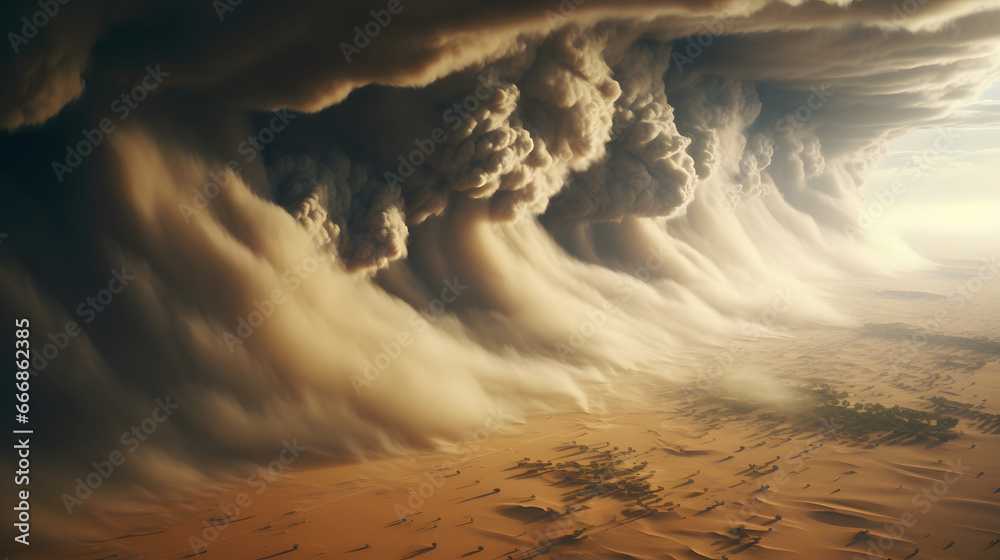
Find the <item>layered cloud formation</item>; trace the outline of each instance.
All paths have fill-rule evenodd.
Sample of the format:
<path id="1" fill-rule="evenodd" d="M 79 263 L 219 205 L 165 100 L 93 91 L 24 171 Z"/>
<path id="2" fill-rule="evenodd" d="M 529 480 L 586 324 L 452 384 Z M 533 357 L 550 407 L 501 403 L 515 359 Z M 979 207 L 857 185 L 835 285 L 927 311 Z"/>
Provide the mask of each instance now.
<path id="1" fill-rule="evenodd" d="M 68 5 L 28 38 L 34 3 L 7 7 L 16 45 L 1 63 L 0 125 L 6 129 L 3 215 L 11 236 L 3 241 L 3 316 L 29 317 L 39 349 L 34 365 L 41 421 L 53 424 L 44 461 L 57 481 L 87 474 L 91 460 L 121 446 L 119 434 L 144 418 L 157 398 L 169 396 L 182 408 L 133 454 L 105 497 L 144 488 L 162 493 L 269 456 L 296 437 L 313 461 L 351 459 L 452 443 L 499 409 L 518 420 L 548 409 L 589 409 L 628 389 L 629 372 L 639 371 L 668 383 L 685 383 L 696 350 L 733 336 L 760 336 L 801 321 L 843 322 L 810 285 L 814 279 L 884 271 L 913 260 L 857 228 L 858 187 L 884 152 L 884 141 L 919 127 L 975 119 L 976 106 L 954 112 L 999 77 L 1000 10 L 988 2 L 838 1 L 470 2 L 238 4 L 199 2 L 146 5 Z M 135 278 L 109 302 L 87 303 L 117 270 Z M 48 488 L 46 505 L 59 513 L 74 483 Z M 168 73 L 154 90 L 138 88 L 150 66 Z M 130 106 L 125 118 L 112 109 L 117 99 Z M 287 108 L 295 118 L 278 120 L 269 112 Z"/>

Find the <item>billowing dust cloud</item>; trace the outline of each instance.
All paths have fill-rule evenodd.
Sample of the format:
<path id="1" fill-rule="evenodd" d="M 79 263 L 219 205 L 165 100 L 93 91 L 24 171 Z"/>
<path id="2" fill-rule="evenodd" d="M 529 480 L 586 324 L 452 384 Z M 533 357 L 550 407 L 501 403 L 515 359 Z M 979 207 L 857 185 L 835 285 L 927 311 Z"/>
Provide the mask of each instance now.
<path id="1" fill-rule="evenodd" d="M 930 2 L 900 18 L 889 1 L 585 2 L 408 2 L 383 26 L 385 4 L 299 2 L 220 8 L 206 1 L 145 8 L 105 1 L 107 17 L 75 3 L 2 67 L 11 79 L 0 88 L 0 123 L 38 151 L 4 180 L 28 194 L 37 175 L 46 186 L 17 200 L 19 228 L 54 231 L 32 246 L 5 243 L 0 279 L 4 316 L 31 317 L 35 339 L 53 346 L 32 360 L 39 415 L 52 425 L 44 463 L 59 466 L 51 479 L 72 480 L 121 444 L 119 437 L 167 397 L 180 408 L 130 458 L 107 495 L 168 494 L 249 461 L 266 460 L 294 438 L 315 463 L 449 445 L 497 411 L 517 420 L 548 410 L 590 410 L 623 391 L 636 370 L 671 383 L 687 383 L 693 354 L 731 336 L 765 336 L 801 322 L 843 323 L 812 283 L 849 274 L 883 272 L 920 261 L 890 240 L 871 239 L 857 225 L 858 189 L 891 138 L 946 115 L 997 77 L 1000 11 L 989 3 Z M 116 126 L 77 166 L 68 155 L 106 117 Z M 114 102 L 154 71 L 158 80 L 123 116 Z M 48 506 L 60 512 L 69 486 L 49 491 Z M 48 202 L 53 191 L 71 202 Z"/>

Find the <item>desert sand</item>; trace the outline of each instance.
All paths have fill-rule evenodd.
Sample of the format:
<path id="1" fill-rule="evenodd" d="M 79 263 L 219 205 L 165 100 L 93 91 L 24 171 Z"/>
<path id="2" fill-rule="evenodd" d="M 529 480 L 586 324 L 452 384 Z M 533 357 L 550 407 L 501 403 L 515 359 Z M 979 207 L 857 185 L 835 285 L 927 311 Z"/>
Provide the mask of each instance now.
<path id="1" fill-rule="evenodd" d="M 823 287 L 834 305 L 858 324 L 852 328 L 815 327 L 738 341 L 739 346 L 711 349 L 698 363 L 726 363 L 717 377 L 700 378 L 692 366 L 691 383 L 679 386 L 639 372 L 623 372 L 636 399 L 609 403 L 600 410 L 547 415 L 485 427 L 455 449 L 320 468 L 290 470 L 260 488 L 240 476 L 196 497 L 112 517 L 116 534 L 55 545 L 46 558 L 234 559 L 327 558 L 398 560 L 538 558 L 575 559 L 773 559 L 812 558 L 973 559 L 1000 558 L 1000 484 L 1000 426 L 992 415 L 1000 413 L 1000 353 L 995 342 L 1000 336 L 1000 285 L 989 280 L 960 300 L 948 294 L 975 276 L 977 262 L 950 262 L 937 269 L 904 278 L 829 283 Z M 823 384 L 849 402 L 844 411 L 875 402 L 957 419 L 946 438 L 874 430 L 844 422 L 836 405 L 822 405 Z M 907 360 L 897 359 L 906 339 L 914 342 Z M 767 372 L 769 383 L 754 381 L 753 372 Z M 920 327 L 934 317 L 938 325 L 921 333 Z"/>

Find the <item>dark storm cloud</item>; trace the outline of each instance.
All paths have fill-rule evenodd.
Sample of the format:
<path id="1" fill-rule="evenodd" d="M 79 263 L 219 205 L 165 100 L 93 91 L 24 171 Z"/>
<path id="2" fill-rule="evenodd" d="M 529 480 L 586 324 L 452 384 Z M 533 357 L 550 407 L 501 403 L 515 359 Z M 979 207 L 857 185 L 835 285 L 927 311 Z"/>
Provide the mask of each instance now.
<path id="1" fill-rule="evenodd" d="M 38 379 L 45 409 L 72 411 L 73 427 L 57 434 L 51 462 L 67 480 L 84 473 L 94 455 L 113 448 L 118 429 L 140 419 L 153 400 L 171 394 L 183 407 L 116 482 L 124 490 L 197 483 L 235 461 L 258 460 L 295 436 L 319 459 L 357 458 L 444 444 L 481 423 L 490 407 L 503 407 L 514 419 L 548 409 L 599 406 L 623 371 L 642 370 L 676 382 L 690 348 L 755 327 L 762 333 L 801 320 L 844 321 L 814 296 L 809 281 L 849 271 L 882 271 L 895 261 L 840 233 L 856 213 L 858 185 L 883 154 L 882 140 L 928 124 L 965 123 L 996 112 L 988 102 L 954 112 L 997 77 L 1000 9 L 984 2 L 926 2 L 899 16 L 892 1 L 820 1 L 496 2 L 374 2 L 179 2 L 121 6 L 72 0 L 27 42 L 3 54 L 0 112 L 6 152 L 4 222 L 18 225 L 3 242 L 3 315 L 35 317 L 41 339 L 80 319 L 76 306 L 123 266 L 135 271 L 134 283 L 48 363 Z M 51 174 L 50 160 L 58 161 L 104 118 L 115 118 L 115 128 L 62 183 Z M 124 119 L 109 109 L 157 64 L 169 75 Z M 779 289 L 796 294 L 774 323 L 758 325 Z M 271 110 L 301 111 L 280 131 L 270 128 Z M 9 5 L 11 31 L 36 4 Z M 52 489 L 45 505 L 58 512 L 61 487 Z"/>
<path id="2" fill-rule="evenodd" d="M 670 63 L 670 49 L 668 45 L 637 44 L 630 48 L 614 69 L 614 74 L 620 81 L 622 93 L 615 102 L 612 129 L 613 138 L 607 148 L 608 154 L 604 161 L 572 176 L 549 210 L 549 214 L 566 219 L 619 220 L 627 216 L 668 216 L 689 201 L 692 196 L 697 178 L 695 165 L 704 165 L 706 159 L 689 147 L 692 140 L 678 132 L 672 109 L 665 95 L 662 77 Z"/>
<path id="3" fill-rule="evenodd" d="M 384 267 L 388 261 L 405 257 L 408 232 L 399 187 L 382 183 L 370 167 L 353 163 L 345 154 L 332 151 L 322 161 L 308 156 L 283 156 L 277 159 L 269 170 L 269 179 L 276 192 L 276 201 L 287 209 L 292 215 L 313 237 L 316 245 L 338 253 L 349 269 L 367 266 Z"/>
<path id="4" fill-rule="evenodd" d="M 460 90 L 461 79 L 432 95 L 392 94 L 417 111 L 443 115 L 421 132 L 398 122 L 354 135 L 375 137 L 364 157 L 393 172 L 396 157 L 411 150 L 387 151 L 385 146 L 405 146 L 440 127 L 449 135 L 402 186 L 411 222 L 444 210 L 449 191 L 491 199 L 495 218 L 542 213 L 551 197 L 568 185 L 557 205 L 571 216 L 615 220 L 627 215 L 670 215 L 692 197 L 694 183 L 685 158 L 693 159 L 698 180 L 710 177 L 723 158 L 742 159 L 745 172 L 728 179 L 758 192 L 766 158 L 760 149 L 743 158 L 734 146 L 721 147 L 718 129 L 728 121 L 770 134 L 772 144 L 791 127 L 794 134 L 815 134 L 822 141 L 792 141 L 790 150 L 806 156 L 778 159 L 809 170 L 820 160 L 850 159 L 866 146 L 917 122 L 942 118 L 998 71 L 995 40 L 1000 13 L 976 2 L 931 3 L 859 2 L 634 2 L 613 5 L 595 0 L 577 5 L 527 3 L 401 3 L 394 11 L 379 3 L 325 4 L 297 2 L 290 6 L 193 2 L 128 10 L 87 9 L 76 26 L 69 7 L 9 62 L 16 77 L 3 92 L 7 128 L 43 121 L 80 93 L 82 80 L 125 84 L 153 59 L 171 72 L 166 90 L 197 91 L 225 100 L 227 106 L 263 110 L 282 107 L 311 112 L 340 103 L 353 91 L 368 84 L 420 87 L 460 70 L 472 79 L 469 89 Z M 761 84 L 760 118 L 755 119 L 754 101 L 742 108 L 682 99 L 711 91 L 701 76 L 724 76 L 732 88 L 754 89 L 743 81 Z M 808 103 L 815 88 L 831 88 L 834 96 L 805 119 L 781 119 Z M 471 110 L 450 116 L 439 109 L 473 94 L 485 82 L 492 92 Z M 660 42 L 659 54 L 640 70 L 632 43 L 644 36 Z M 783 163 L 771 170 L 802 184 L 808 178 Z M 681 134 L 651 129 L 668 125 L 674 113 Z M 667 73 L 666 102 L 656 76 Z"/>

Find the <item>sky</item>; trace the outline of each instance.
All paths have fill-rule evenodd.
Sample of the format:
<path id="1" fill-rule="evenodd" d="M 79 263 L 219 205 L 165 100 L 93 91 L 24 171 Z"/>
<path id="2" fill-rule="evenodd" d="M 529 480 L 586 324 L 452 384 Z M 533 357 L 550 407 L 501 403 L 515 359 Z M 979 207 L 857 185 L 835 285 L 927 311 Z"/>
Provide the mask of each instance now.
<path id="1" fill-rule="evenodd" d="M 887 143 L 888 154 L 864 184 L 864 214 L 872 219 L 872 231 L 883 231 L 899 235 L 919 253 L 929 258 L 977 260 L 990 257 L 1000 249 L 1000 172 L 1000 82 L 996 82 L 967 106 L 980 117 L 973 123 L 950 123 L 954 140 L 944 150 L 923 156 L 922 152 L 929 147 L 933 149 L 935 139 L 942 137 L 938 127 L 913 131 Z M 891 197 L 892 202 L 881 216 L 877 217 L 895 181 L 902 181 L 905 189 L 903 194 Z"/>
<path id="2" fill-rule="evenodd" d="M 61 3 L 57 14 L 36 16 L 37 2 L 4 2 L 7 43 L 0 55 L 0 315 L 30 318 L 42 348 L 31 358 L 45 440 L 38 446 L 53 480 L 71 480 L 168 395 L 181 409 L 130 461 L 128 474 L 113 481 L 121 495 L 202 482 L 245 463 L 265 460 L 294 436 L 316 462 L 353 460 L 441 447 L 484 422 L 500 406 L 515 420 L 555 410 L 590 411 L 614 394 L 623 372 L 642 370 L 668 383 L 684 381 L 694 349 L 808 325 L 851 325 L 820 289 L 826 281 L 885 276 L 928 264 L 924 257 L 979 259 L 995 249 L 1000 118 L 1000 5 L 992 1 L 802 0 L 656 0 L 566 2 L 445 0 L 388 4 L 378 1 L 164 2 L 97 1 Z M 39 488 L 39 507 L 63 513 L 62 488 Z M 933 156 L 926 171 L 911 162 L 916 154 Z"/>

